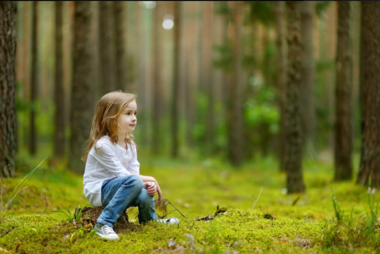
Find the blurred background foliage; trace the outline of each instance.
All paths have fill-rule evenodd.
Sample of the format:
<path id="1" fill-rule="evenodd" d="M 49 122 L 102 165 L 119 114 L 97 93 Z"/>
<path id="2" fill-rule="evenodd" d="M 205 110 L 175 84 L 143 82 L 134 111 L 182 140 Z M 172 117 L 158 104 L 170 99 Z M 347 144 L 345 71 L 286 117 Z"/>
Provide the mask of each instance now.
<path id="1" fill-rule="evenodd" d="M 112 84 L 102 81 L 104 73 L 102 59 L 110 53 L 99 40 L 107 35 L 107 30 L 115 30 L 116 24 L 120 23 L 120 29 L 113 35 L 122 39 L 108 39 L 108 48 L 115 50 L 121 41 L 122 59 L 112 63 L 111 69 L 122 64 L 124 80 L 113 88 L 138 94 L 138 127 L 135 132 L 140 157 L 171 157 L 186 161 L 212 158 L 237 166 L 256 158 L 270 156 L 278 159 L 283 144 L 281 140 L 281 98 L 285 96 L 285 91 L 279 88 L 279 36 L 277 28 L 281 24 L 285 32 L 282 36 L 286 42 L 286 10 L 284 5 L 280 16 L 278 10 L 279 2 L 261 1 L 242 1 L 235 5 L 231 2 L 160 2 L 144 1 L 122 2 L 118 8 L 108 7 L 114 15 L 108 16 L 102 12 L 101 2 L 92 1 L 89 6 L 90 24 L 88 29 L 91 72 L 91 88 L 87 92 L 93 111 L 98 100 Z M 62 26 L 57 28 L 55 24 L 56 11 L 54 2 L 37 2 L 35 11 L 31 2 L 19 1 L 17 7 L 16 103 L 20 152 L 30 153 L 31 135 L 36 137 L 37 154 L 60 158 L 79 158 L 81 154 L 68 155 L 73 152 L 70 136 L 74 134 L 70 114 L 77 109 L 72 100 L 72 88 L 78 82 L 72 78 L 74 72 L 72 58 L 75 23 L 75 1 L 62 2 Z M 319 154 L 327 155 L 332 161 L 333 153 L 336 67 L 335 63 L 337 35 L 337 3 L 320 1 L 313 5 L 312 31 L 314 47 L 314 94 L 301 94 L 305 98 L 315 98 L 316 137 L 314 146 L 317 156 L 312 158 L 319 160 Z M 354 155 L 360 152 L 361 132 L 360 127 L 359 90 L 360 4 L 353 1 L 351 22 L 353 59 L 352 88 Z M 54 132 L 58 125 L 54 121 L 57 104 L 54 95 L 55 89 L 55 68 L 58 61 L 62 61 L 63 104 L 64 140 L 58 145 L 64 147 L 64 155 L 54 154 Z M 37 65 L 38 83 L 33 85 L 31 79 L 32 35 L 33 25 L 31 21 L 34 12 L 37 16 Z M 56 59 L 55 50 L 57 29 L 62 30 L 62 59 Z M 112 26 L 105 30 L 101 25 L 102 20 L 116 16 L 117 11 L 122 13 L 120 20 L 111 22 Z M 32 134 L 30 115 L 32 108 L 35 112 L 36 131 Z M 243 155 L 240 159 L 232 159 L 231 148 Z M 37 86 L 37 99 L 31 99 L 32 85 Z M 176 121 L 172 112 L 173 104 L 177 108 Z M 173 120 L 178 126 L 178 130 L 173 130 Z M 84 129 L 83 133 L 87 137 L 89 129 Z M 178 137 L 178 142 L 173 144 L 174 136 Z M 303 156 L 307 158 L 311 153 L 305 152 Z M 78 166 L 84 168 L 84 164 L 78 161 Z M 237 131 L 241 135 L 232 138 Z M 354 171 L 358 171 L 358 165 L 354 165 Z M 237 126 L 239 131 L 233 129 Z"/>

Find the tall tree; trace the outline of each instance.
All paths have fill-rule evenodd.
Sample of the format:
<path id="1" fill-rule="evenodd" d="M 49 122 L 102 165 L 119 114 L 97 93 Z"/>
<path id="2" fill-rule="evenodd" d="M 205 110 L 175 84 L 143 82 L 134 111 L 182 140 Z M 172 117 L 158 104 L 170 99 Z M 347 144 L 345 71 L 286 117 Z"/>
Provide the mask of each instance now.
<path id="1" fill-rule="evenodd" d="M 323 82 L 325 86 L 325 93 L 324 97 L 326 98 L 323 106 L 325 111 L 328 115 L 327 120 L 327 126 L 328 143 L 330 147 L 334 147 L 334 130 L 333 128 L 335 120 L 335 85 L 336 73 L 334 68 L 326 68 L 325 74 L 323 78 Z M 324 59 L 327 63 L 334 64 L 336 57 L 336 46 L 335 48 L 337 37 L 337 20 L 336 16 L 337 12 L 337 1 L 331 1 L 331 3 L 326 11 L 326 22 L 324 31 L 325 35 L 325 42 L 324 49 L 326 54 Z"/>
<path id="2" fill-rule="evenodd" d="M 179 49 L 180 41 L 180 29 L 181 25 L 180 10 L 180 2 L 175 0 L 174 5 L 174 52 L 173 56 L 174 60 L 173 73 L 172 99 L 171 110 L 172 141 L 171 146 L 171 156 L 175 158 L 178 157 L 179 145 L 178 134 L 179 116 L 178 118 L 179 98 L 179 84 L 180 80 L 179 71 L 179 57 L 180 47 Z"/>
<path id="3" fill-rule="evenodd" d="M 360 165 L 357 181 L 357 184 L 368 185 L 371 175 L 371 183 L 377 187 L 380 187 L 380 113 L 379 109 L 380 105 L 380 28 L 380 2 L 372 1 L 370 2 L 361 2 L 361 8 L 362 21 L 361 25 L 362 29 L 361 48 L 362 55 L 361 67 L 362 77 L 361 81 L 362 95 L 361 93 L 363 119 L 362 136 L 362 143 Z"/>
<path id="4" fill-rule="evenodd" d="M 278 149 L 280 165 L 280 170 L 284 170 L 284 151 L 283 147 L 284 141 L 284 134 L 283 134 L 285 122 L 285 97 L 286 75 L 286 65 L 287 61 L 286 56 L 286 52 L 285 15 L 285 2 L 281 1 L 276 1 L 274 5 L 276 16 L 276 31 L 277 63 L 277 91 L 279 104 L 280 118 L 280 132 L 278 140 Z"/>
<path id="5" fill-rule="evenodd" d="M 112 1 L 99 1 L 98 5 L 99 9 L 99 44 L 100 60 L 99 64 L 100 70 L 100 87 L 101 95 L 108 93 L 117 89 L 116 81 L 115 50 L 115 37 L 114 28 L 113 5 Z"/>
<path id="6" fill-rule="evenodd" d="M 1 1 L 0 4 L 0 81 L 0 149 L 0 177 L 11 177 L 15 175 L 15 160 L 17 148 L 17 120 L 15 104 L 15 94 L 16 86 L 15 69 L 16 47 L 16 1 Z"/>
<path id="7" fill-rule="evenodd" d="M 54 92 L 55 114 L 55 121 L 54 144 L 54 152 L 55 156 L 60 157 L 64 155 L 65 151 L 65 130 L 64 107 L 64 99 L 63 72 L 63 48 L 62 25 L 63 1 L 56 1 L 55 4 L 55 88 Z"/>
<path id="8" fill-rule="evenodd" d="M 230 9 L 232 17 L 232 21 L 228 33 L 231 40 L 232 58 L 232 70 L 229 76 L 228 89 L 229 93 L 228 104 L 229 113 L 227 118 L 229 142 L 228 141 L 229 157 L 231 162 L 234 166 L 238 166 L 241 164 L 243 155 L 243 106 L 242 97 L 241 70 L 242 66 L 241 65 L 242 61 L 241 56 L 241 48 L 240 44 L 241 36 L 242 16 L 240 12 L 242 5 L 242 1 L 229 1 L 228 5 Z"/>
<path id="9" fill-rule="evenodd" d="M 207 104 L 206 136 L 206 140 L 207 152 L 212 153 L 215 136 L 215 123 L 214 104 L 214 100 L 213 83 L 212 78 L 213 70 L 211 65 L 212 59 L 212 22 L 213 6 L 213 2 L 209 1 L 204 1 L 203 24 L 203 29 L 204 33 L 203 38 L 203 63 L 202 74 L 203 78 L 202 82 L 208 97 Z"/>
<path id="10" fill-rule="evenodd" d="M 31 80 L 30 84 L 31 88 L 30 95 L 30 100 L 33 106 L 32 106 L 30 114 L 30 135 L 29 152 L 31 155 L 35 155 L 37 151 L 37 133 L 35 120 L 36 114 L 36 102 L 38 95 L 38 83 L 39 85 L 38 79 L 39 75 L 38 60 L 38 26 L 37 22 L 38 10 L 38 1 L 33 1 L 32 16 L 32 40 L 31 45 L 32 43 L 31 62 Z"/>
<path id="11" fill-rule="evenodd" d="M 343 2 L 338 2 L 338 30 L 336 66 L 335 107 L 335 145 L 334 149 L 335 155 L 335 175 L 334 179 L 338 181 L 352 178 L 352 143 L 353 139 L 352 120 L 352 101 L 351 97 L 352 83 L 352 49 L 351 22 L 352 8 L 351 2 Z"/>
<path id="12" fill-rule="evenodd" d="M 161 34 L 160 32 L 162 28 L 162 14 L 161 10 L 164 3 L 158 0 L 156 7 L 154 11 L 154 16 L 153 20 L 154 24 L 153 31 L 153 51 L 154 73 L 154 77 L 152 93 L 153 104 L 152 123 L 152 128 L 153 128 L 151 132 L 152 138 L 151 137 L 152 143 L 151 147 L 152 151 L 152 154 L 158 154 L 160 150 L 161 143 L 160 142 L 161 139 L 159 134 L 161 129 L 162 109 L 163 108 L 162 101 L 162 93 L 161 70 L 160 66 L 162 65 L 161 58 Z"/>
<path id="13" fill-rule="evenodd" d="M 287 174 L 287 187 L 288 193 L 304 192 L 305 188 L 302 171 L 302 149 L 303 141 L 301 121 L 301 100 L 300 96 L 301 86 L 301 40 L 301 25 L 300 2 L 294 1 L 288 1 L 286 4 L 287 26 L 288 59 L 287 74 L 287 78 L 285 91 L 286 95 L 285 115 L 284 146 L 285 152 L 284 163 L 284 167 Z"/>
<path id="14" fill-rule="evenodd" d="M 315 63 L 314 56 L 313 19 L 315 11 L 315 5 L 313 1 L 304 1 L 300 3 L 301 21 L 301 39 L 302 43 L 301 64 L 301 81 L 302 79 L 301 94 L 306 95 L 301 98 L 302 107 L 301 110 L 304 146 L 305 154 L 310 157 L 315 157 L 315 151 L 316 147 L 315 143 L 316 139 L 315 137 L 316 133 L 316 119 L 315 96 Z"/>
<path id="15" fill-rule="evenodd" d="M 89 1 L 75 1 L 75 12 L 73 28 L 72 65 L 72 80 L 71 103 L 71 113 L 70 117 L 71 123 L 70 153 L 69 160 L 69 166 L 74 173 L 83 174 L 84 170 L 84 164 L 81 160 L 81 157 L 84 152 L 85 143 L 89 136 L 93 112 L 93 102 L 95 101 L 94 90 L 92 87 L 91 56 L 91 44 L 89 31 L 91 26 L 91 14 L 90 10 L 91 4 Z"/>
<path id="16" fill-rule="evenodd" d="M 124 23 L 124 1 L 113 1 L 114 26 L 115 42 L 115 63 L 116 73 L 115 79 L 116 85 L 116 89 L 120 89 L 124 91 L 126 90 L 126 78 L 125 57 L 125 53 L 124 55 L 126 44 L 125 46 L 124 31 L 123 25 Z"/>
<path id="17" fill-rule="evenodd" d="M 189 35 L 199 34 L 199 25 L 198 27 L 199 19 L 197 15 L 198 11 L 197 7 L 199 2 L 190 1 L 185 3 L 187 12 L 192 15 L 190 15 L 188 20 L 187 25 L 185 36 L 189 36 L 189 37 L 185 40 L 188 44 L 185 60 L 186 70 L 186 78 L 187 82 L 185 88 L 185 98 L 186 127 L 186 142 L 188 147 L 192 147 L 194 145 L 194 141 L 193 132 L 196 119 L 196 105 L 195 100 L 198 82 L 198 78 L 199 74 L 198 69 L 200 64 L 199 63 L 197 55 L 197 46 L 198 36 L 190 36 Z"/>

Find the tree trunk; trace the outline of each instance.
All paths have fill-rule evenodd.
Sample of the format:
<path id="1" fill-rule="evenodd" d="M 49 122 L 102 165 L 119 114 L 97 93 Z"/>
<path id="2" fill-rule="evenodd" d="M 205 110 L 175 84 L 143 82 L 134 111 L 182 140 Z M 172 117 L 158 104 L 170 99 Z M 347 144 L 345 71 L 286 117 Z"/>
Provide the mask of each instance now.
<path id="1" fill-rule="evenodd" d="M 213 60 L 211 64 L 213 70 L 212 83 L 212 90 L 213 96 L 212 100 L 214 105 L 212 108 L 214 116 L 213 123 L 214 135 L 213 139 L 212 154 L 216 154 L 226 150 L 217 140 L 220 140 L 220 138 L 224 138 L 224 134 L 220 133 L 219 128 L 221 122 L 225 119 L 226 113 L 224 109 L 225 106 L 223 94 L 226 93 L 225 88 L 225 83 L 224 72 L 220 68 L 213 66 Z M 216 15 L 215 11 L 219 8 L 219 2 L 213 2 L 212 32 L 212 52 L 211 56 L 212 60 L 219 58 L 219 52 L 213 49 L 216 45 L 221 45 L 226 38 L 226 33 L 225 16 L 221 15 Z M 218 107 L 214 106 L 218 105 Z"/>
<path id="2" fill-rule="evenodd" d="M 93 105 L 95 100 L 94 91 L 92 84 L 92 79 L 91 64 L 92 60 L 91 55 L 91 43 L 90 39 L 91 17 L 90 7 L 91 3 L 87 1 L 75 1 L 75 12 L 73 28 L 73 48 L 72 81 L 71 104 L 71 130 L 70 149 L 69 166 L 74 173 L 83 174 L 84 170 L 84 164 L 81 160 L 81 157 L 84 152 L 85 144 L 89 136 L 93 112 Z"/>
<path id="3" fill-rule="evenodd" d="M 99 44 L 100 60 L 99 64 L 100 68 L 100 86 L 101 96 L 109 92 L 117 90 L 116 80 L 115 51 L 115 41 L 113 9 L 112 6 L 113 5 L 112 1 L 101 1 L 98 3 L 99 9 Z"/>
<path id="4" fill-rule="evenodd" d="M 202 52 L 202 47 L 203 35 L 202 31 L 203 29 L 202 18 L 201 18 L 204 14 L 203 6 L 203 2 L 199 1 L 193 1 L 197 4 L 196 15 L 196 22 L 197 30 L 195 46 L 196 48 L 196 53 L 195 51 L 196 57 L 197 66 L 196 75 L 196 84 L 197 92 L 200 91 L 204 91 L 203 85 L 202 82 L 202 73 L 203 75 L 202 68 L 203 59 Z M 197 107 L 196 110 L 198 110 Z"/>
<path id="5" fill-rule="evenodd" d="M 305 192 L 305 187 L 302 172 L 302 146 L 303 142 L 301 120 L 301 79 L 300 81 L 301 73 L 301 33 L 300 2 L 292 1 L 286 2 L 287 26 L 288 59 L 287 73 L 286 92 L 285 118 L 284 143 L 285 154 L 284 163 L 284 167 L 287 173 L 287 187 L 288 193 Z"/>
<path id="6" fill-rule="evenodd" d="M 229 143 L 228 147 L 229 151 L 229 157 L 231 162 L 234 166 L 238 166 L 241 164 L 243 155 L 243 109 L 241 85 L 240 77 L 241 77 L 241 50 L 240 42 L 241 32 L 240 28 L 242 25 L 242 17 L 239 13 L 241 9 L 241 1 L 229 1 L 228 4 L 232 14 L 232 20 L 229 31 L 229 36 L 232 42 L 232 53 L 233 57 L 232 64 L 232 71 L 229 77 L 229 115 L 227 119 L 228 123 Z"/>
<path id="7" fill-rule="evenodd" d="M 359 80 L 359 102 L 361 121 L 361 134 L 363 135 L 364 130 L 365 112 L 365 99 L 364 95 L 368 92 L 365 91 L 366 86 L 362 85 L 364 84 L 364 73 L 365 65 L 364 67 L 365 59 L 370 58 L 367 54 L 369 50 L 364 50 L 363 44 L 364 45 L 368 44 L 368 39 L 370 39 L 365 36 L 366 34 L 364 33 L 369 33 L 368 30 L 364 24 L 367 21 L 368 17 L 364 16 L 364 10 L 362 10 L 367 8 L 367 5 L 363 6 L 360 2 L 360 18 L 361 18 L 360 22 L 361 26 L 360 31 L 360 55 L 359 59 L 360 63 Z"/>
<path id="8" fill-rule="evenodd" d="M 276 29 L 277 37 L 276 41 L 277 51 L 277 73 L 278 71 L 277 80 L 277 92 L 279 104 L 280 118 L 280 131 L 278 139 L 278 149 L 280 169 L 282 171 L 284 171 L 284 150 L 283 148 L 285 143 L 284 141 L 284 137 L 285 113 L 284 109 L 286 104 L 285 102 L 286 70 L 286 61 L 287 63 L 286 54 L 286 45 L 285 22 L 285 2 L 281 1 L 277 1 L 275 4 L 276 22 Z"/>
<path id="9" fill-rule="evenodd" d="M 21 45 L 17 42 L 18 47 L 17 54 L 21 60 L 20 67 L 20 73 L 15 75 L 21 76 L 21 80 L 17 80 L 16 76 L 16 83 L 19 82 L 23 85 L 20 87 L 21 97 L 23 101 L 29 101 L 30 97 L 30 64 L 29 66 L 30 52 L 29 47 L 31 40 L 31 34 L 30 9 L 33 3 L 25 1 L 23 4 L 23 12 L 18 14 L 23 16 L 22 32 L 21 30 L 22 36 L 17 40 L 22 39 Z M 18 135 L 19 144 L 24 144 L 27 148 L 30 141 L 29 138 L 30 129 L 28 124 L 24 124 L 17 127 L 21 129 L 19 136 Z M 29 120 L 30 116 L 24 113 L 22 121 L 25 123 Z"/>
<path id="10" fill-rule="evenodd" d="M 302 106 L 301 111 L 302 120 L 303 136 L 305 155 L 312 158 L 316 158 L 316 147 L 315 143 L 316 123 L 315 94 L 314 88 L 315 84 L 315 62 L 314 57 L 313 18 L 315 11 L 314 2 L 310 1 L 305 1 L 300 3 L 301 19 L 301 39 L 302 43 L 301 64 L 301 78 L 302 84 L 300 93 L 304 95 L 301 99 Z"/>
<path id="11" fill-rule="evenodd" d="M 162 50 L 160 41 L 161 39 L 160 32 L 162 28 L 162 15 L 161 10 L 164 3 L 158 0 L 156 7 L 154 11 L 153 43 L 154 50 L 153 54 L 154 70 L 154 77 L 152 93 L 153 104 L 152 115 L 152 128 L 151 132 L 152 138 L 151 137 L 152 143 L 151 147 L 153 155 L 158 155 L 161 146 L 162 148 L 161 137 L 158 133 L 161 133 L 161 129 L 162 109 L 163 109 L 162 102 L 163 91 L 161 79 L 161 74 L 162 68 L 159 67 L 162 66 L 161 57 L 161 50 Z"/>
<path id="12" fill-rule="evenodd" d="M 114 47 L 116 52 L 115 57 L 115 64 L 116 72 L 115 70 L 116 77 L 115 75 L 116 88 L 125 91 L 126 89 L 126 78 L 125 57 L 125 53 L 124 55 L 126 44 L 125 46 L 124 33 L 123 25 L 124 23 L 124 1 L 113 1 L 114 26 L 115 42 Z"/>
<path id="13" fill-rule="evenodd" d="M 197 90 L 198 80 L 198 70 L 199 64 L 197 60 L 197 43 L 198 36 L 190 36 L 188 40 L 190 40 L 187 55 L 185 60 L 187 69 L 187 81 L 185 101 L 186 119 L 187 122 L 186 127 L 186 142 L 188 147 L 194 147 L 194 141 L 193 132 L 195 123 L 196 115 L 196 110 L 195 95 Z M 198 34 L 198 24 L 199 20 L 196 15 L 197 11 L 198 2 L 190 1 L 185 3 L 188 7 L 187 10 L 192 14 L 190 19 L 188 22 L 187 35 L 192 34 L 190 35 Z"/>
<path id="14" fill-rule="evenodd" d="M 336 72 L 335 72 L 334 68 L 328 68 L 325 73 L 323 80 L 326 89 L 325 92 L 326 101 L 323 105 L 325 111 L 328 115 L 327 129 L 328 127 L 328 146 L 333 148 L 334 144 L 334 131 L 333 127 L 335 122 L 335 93 L 335 76 Z M 336 16 L 337 10 L 337 1 L 332 1 L 326 13 L 326 26 L 325 30 L 326 36 L 326 56 L 325 61 L 328 63 L 334 63 L 336 58 L 336 47 L 335 47 L 337 39 L 337 20 Z"/>
<path id="15" fill-rule="evenodd" d="M 0 4 L 0 49 L 1 53 L 0 62 L 0 131 L 0 177 L 11 177 L 15 175 L 15 161 L 17 146 L 17 118 L 15 104 L 16 79 L 15 74 L 16 40 L 16 1 L 2 1 Z"/>
<path id="16" fill-rule="evenodd" d="M 32 43 L 31 77 L 31 81 L 30 83 L 31 87 L 30 96 L 30 100 L 33 105 L 31 109 L 30 116 L 30 135 L 29 152 L 31 155 L 35 155 L 37 151 L 37 133 L 35 120 L 36 114 L 35 105 L 36 107 L 36 100 L 38 96 L 38 70 L 39 72 L 38 63 L 38 37 L 37 32 L 38 26 L 37 22 L 38 2 L 33 0 L 32 17 L 32 40 L 31 45 Z"/>
<path id="17" fill-rule="evenodd" d="M 203 85 L 206 89 L 207 97 L 208 98 L 207 103 L 206 138 L 207 153 L 210 154 L 212 153 L 214 144 L 215 136 L 215 125 L 214 102 L 214 98 L 212 77 L 213 71 L 211 64 L 212 60 L 211 55 L 212 57 L 212 21 L 213 7 L 212 9 L 213 2 L 209 1 L 203 2 L 204 6 L 203 19 L 203 29 L 204 33 L 203 38 L 203 69 L 202 67 L 203 75 Z"/>
<path id="18" fill-rule="evenodd" d="M 363 56 L 361 64 L 361 71 L 363 76 L 361 85 L 363 94 L 362 95 L 364 110 L 364 114 L 363 118 L 364 122 L 362 138 L 362 143 L 360 165 L 357 181 L 357 184 L 368 185 L 370 180 L 375 187 L 380 187 L 380 113 L 379 109 L 380 105 L 380 50 L 380 2 L 362 2 L 362 39 L 362 43 L 361 47 Z"/>
<path id="19" fill-rule="evenodd" d="M 352 144 L 353 140 L 352 121 L 352 101 L 351 97 L 352 83 L 352 46 L 351 25 L 350 26 L 352 10 L 351 2 L 338 2 L 338 32 L 337 47 L 336 70 L 335 107 L 336 111 L 335 120 L 336 118 L 335 127 L 335 175 L 334 180 L 338 181 L 343 180 L 352 179 Z"/>
<path id="20" fill-rule="evenodd" d="M 64 100 L 63 73 L 63 50 L 62 27 L 62 13 L 63 1 L 56 1 L 55 4 L 55 88 L 54 92 L 55 114 L 55 121 L 54 144 L 54 152 L 55 156 L 60 157 L 64 156 L 65 152 L 65 132 L 64 109 Z"/>
<path id="21" fill-rule="evenodd" d="M 179 73 L 179 57 L 180 47 L 179 49 L 180 41 L 180 29 L 181 25 L 180 20 L 180 2 L 175 0 L 174 7 L 174 52 L 173 56 L 174 60 L 173 73 L 172 100 L 171 111 L 172 138 L 171 151 L 171 156 L 174 158 L 178 157 L 179 146 L 178 135 L 178 124 L 179 93 L 179 84 L 180 80 Z"/>

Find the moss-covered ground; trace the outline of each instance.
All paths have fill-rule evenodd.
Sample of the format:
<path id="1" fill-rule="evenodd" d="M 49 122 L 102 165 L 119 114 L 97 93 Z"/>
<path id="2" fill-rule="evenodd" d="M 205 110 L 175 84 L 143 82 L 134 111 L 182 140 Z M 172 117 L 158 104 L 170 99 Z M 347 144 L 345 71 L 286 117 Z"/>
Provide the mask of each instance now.
<path id="1" fill-rule="evenodd" d="M 67 171 L 63 162 L 45 161 L 28 180 L 17 186 L 25 175 L 33 169 L 41 160 L 37 158 L 25 158 L 18 162 L 17 178 L 1 179 L 0 252 L 9 253 L 255 253 L 379 253 L 380 243 L 380 232 L 375 208 L 378 202 L 377 193 L 366 194 L 368 187 L 354 185 L 354 180 L 341 183 L 333 183 L 333 170 L 331 160 L 308 161 L 304 163 L 304 177 L 307 190 L 305 194 L 286 194 L 285 183 L 285 174 L 278 171 L 276 162 L 273 158 L 259 159 L 235 169 L 215 160 L 197 162 L 150 159 L 141 159 L 141 174 L 154 176 L 159 182 L 165 198 L 175 205 L 187 218 L 182 217 L 172 206 L 168 206 L 169 216 L 174 216 L 180 219 L 180 225 L 167 225 L 151 222 L 143 226 L 138 225 L 135 208 L 129 211 L 129 218 L 137 227 L 118 231 L 120 240 L 114 242 L 102 240 L 91 232 L 91 225 L 81 222 L 69 222 L 69 216 L 62 213 L 53 212 L 59 207 L 65 211 L 70 207 L 71 217 L 75 208 L 89 205 L 83 195 L 82 177 Z M 208 215 L 214 215 L 217 206 L 227 208 L 227 213 L 220 215 L 209 221 L 197 221 L 196 218 Z M 19 189 L 19 194 L 12 198 Z M 336 205 L 334 209 L 333 199 Z"/>

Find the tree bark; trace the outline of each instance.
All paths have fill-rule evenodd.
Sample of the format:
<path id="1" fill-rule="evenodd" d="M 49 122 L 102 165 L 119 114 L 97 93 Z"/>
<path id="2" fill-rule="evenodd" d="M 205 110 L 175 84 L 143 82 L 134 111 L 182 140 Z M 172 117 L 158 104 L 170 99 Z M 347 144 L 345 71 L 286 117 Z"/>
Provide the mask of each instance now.
<path id="1" fill-rule="evenodd" d="M 335 122 L 335 158 L 334 162 L 335 166 L 335 173 L 334 180 L 336 181 L 352 179 L 352 143 L 353 139 L 352 120 L 352 55 L 351 17 L 352 11 L 351 3 L 342 1 L 343 2 L 338 2 L 338 30 L 336 68 L 335 105 Z"/>
<path id="2" fill-rule="evenodd" d="M 179 49 L 180 41 L 180 29 L 181 25 L 180 14 L 180 2 L 175 0 L 174 7 L 174 50 L 173 59 L 174 63 L 173 70 L 173 79 L 172 94 L 171 117 L 172 136 L 171 151 L 171 156 L 174 158 L 178 157 L 179 146 L 178 135 L 178 119 L 179 97 L 179 84 L 180 80 L 179 73 L 179 57 L 180 47 Z"/>
<path id="3" fill-rule="evenodd" d="M 197 43 L 198 36 L 191 36 L 187 39 L 190 41 L 188 45 L 188 50 L 186 58 L 187 76 L 186 75 L 187 80 L 185 103 L 186 118 L 187 122 L 186 127 L 186 142 L 188 147 L 194 147 L 194 141 L 193 132 L 195 123 L 196 115 L 196 110 L 195 95 L 197 90 L 198 80 L 198 70 L 199 64 L 197 54 Z M 196 16 L 198 4 L 198 2 L 191 1 L 184 3 L 188 6 L 187 10 L 192 14 L 190 19 L 188 22 L 186 31 L 191 35 L 198 34 L 198 24 L 199 20 Z"/>
<path id="4" fill-rule="evenodd" d="M 92 77 L 91 64 L 92 60 L 91 55 L 91 44 L 90 40 L 91 16 L 90 7 L 91 3 L 87 1 L 75 1 L 75 12 L 73 28 L 73 50 L 72 54 L 73 58 L 72 71 L 71 111 L 71 128 L 70 149 L 69 166 L 72 171 L 78 174 L 83 174 L 84 170 L 84 164 L 81 160 L 81 157 L 84 152 L 85 144 L 89 136 L 93 112 L 93 105 L 95 100 L 94 91 L 92 84 Z"/>
<path id="5" fill-rule="evenodd" d="M 112 5 L 113 5 L 112 1 L 101 1 L 98 3 L 99 9 L 99 44 L 100 60 L 99 64 L 100 68 L 100 84 L 101 96 L 109 92 L 117 90 L 116 80 L 115 51 L 115 42 L 114 23 L 113 10 Z"/>
<path id="6" fill-rule="evenodd" d="M 38 32 L 37 15 L 38 1 L 33 1 L 32 16 L 32 43 L 31 41 L 32 46 L 31 59 L 32 57 L 31 64 L 31 80 L 30 84 L 31 88 L 30 95 L 30 100 L 32 104 L 30 115 L 30 135 L 29 152 L 31 155 L 35 155 L 37 151 L 37 133 L 35 120 L 36 114 L 36 100 L 38 96 L 38 80 L 39 76 L 38 59 Z"/>
<path id="7" fill-rule="evenodd" d="M 206 136 L 206 146 L 208 154 L 212 154 L 214 144 L 215 136 L 215 124 L 214 103 L 214 99 L 213 84 L 212 80 L 213 70 L 211 65 L 212 61 L 212 26 L 213 2 L 209 1 L 203 2 L 204 6 L 203 19 L 203 29 L 204 33 L 203 38 L 203 66 L 202 70 L 203 74 L 203 87 L 205 87 L 208 99 L 207 101 Z"/>
<path id="8" fill-rule="evenodd" d="M 240 81 L 241 73 L 241 50 L 240 42 L 241 32 L 240 28 L 242 24 L 242 17 L 239 13 L 241 9 L 241 1 L 229 1 L 228 4 L 232 14 L 232 21 L 229 30 L 229 34 L 232 44 L 231 46 L 233 59 L 232 62 L 232 71 L 229 77 L 229 82 L 228 86 L 229 94 L 229 115 L 227 119 L 228 123 L 229 143 L 228 147 L 229 151 L 229 157 L 232 165 L 237 166 L 241 164 L 243 156 L 243 114 L 241 80 Z"/>
<path id="9" fill-rule="evenodd" d="M 301 121 L 301 79 L 301 33 L 300 2 L 292 1 L 286 2 L 287 22 L 288 64 L 287 70 L 286 95 L 285 116 L 285 125 L 284 136 L 285 142 L 284 147 L 285 151 L 284 166 L 287 173 L 287 189 L 289 194 L 291 193 L 304 192 L 305 188 L 302 172 L 302 147 L 303 141 Z"/>
<path id="10" fill-rule="evenodd" d="M 326 100 L 324 104 L 323 104 L 325 112 L 327 112 L 328 116 L 327 120 L 328 134 L 328 143 L 329 147 L 334 147 L 334 130 L 333 128 L 335 120 L 335 85 L 336 73 L 333 68 L 330 68 L 325 71 L 325 74 L 323 80 L 325 86 Z M 326 13 L 326 28 L 325 26 L 326 40 L 326 57 L 324 60 L 328 63 L 333 63 L 336 58 L 336 47 L 335 47 L 337 39 L 337 21 L 336 17 L 337 9 L 337 2 L 335 1 L 330 3 L 330 5 Z"/>
<path id="11" fill-rule="evenodd" d="M 315 84 L 315 63 L 314 56 L 313 19 L 315 11 L 314 2 L 310 1 L 305 1 L 300 3 L 301 19 L 301 39 L 302 43 L 301 66 L 301 79 L 302 81 L 301 92 L 304 96 L 300 98 L 303 105 L 301 109 L 302 117 L 302 125 L 304 136 L 303 140 L 304 142 L 303 146 L 304 146 L 305 155 L 312 158 L 316 157 L 316 119 L 315 96 L 315 92 L 314 88 Z"/>
<path id="12" fill-rule="evenodd" d="M 16 41 L 16 1 L 2 1 L 0 4 L 0 83 L 0 149 L 0 177 L 11 177 L 15 175 L 15 160 L 17 148 L 17 118 L 15 104 L 16 76 L 15 75 Z"/>
<path id="13" fill-rule="evenodd" d="M 152 115 L 152 129 L 151 131 L 152 139 L 151 151 L 153 155 L 157 155 L 160 151 L 160 146 L 162 147 L 160 135 L 157 134 L 161 132 L 161 127 L 162 111 L 163 107 L 162 105 L 163 91 L 161 79 L 161 73 L 162 69 L 159 67 L 162 66 L 161 57 L 161 45 L 160 41 L 161 39 L 160 32 L 162 28 L 162 15 L 161 10 L 164 3 L 158 0 L 154 12 L 153 43 L 154 50 L 153 54 L 154 70 L 154 79 L 152 93 L 153 104 Z"/>
<path id="14" fill-rule="evenodd" d="M 379 109 L 380 105 L 380 28 L 380 2 L 361 2 L 362 10 L 362 41 L 361 48 L 363 56 L 361 64 L 362 80 L 361 80 L 363 107 L 364 116 L 363 117 L 364 123 L 363 127 L 360 166 L 357 180 L 357 184 L 368 185 L 370 181 L 375 187 L 380 187 L 380 113 Z"/>
<path id="15" fill-rule="evenodd" d="M 284 109 L 286 104 L 285 100 L 286 72 L 286 63 L 287 65 L 286 52 L 285 15 L 285 2 L 281 1 L 276 1 L 275 5 L 276 21 L 276 30 L 277 36 L 276 40 L 277 52 L 277 73 L 278 71 L 277 80 L 277 87 L 278 103 L 280 114 L 280 131 L 278 139 L 278 150 L 280 166 L 280 171 L 285 171 L 284 166 L 284 137 L 285 113 Z"/>
<path id="16" fill-rule="evenodd" d="M 125 91 L 126 89 L 126 78 L 125 57 L 125 47 L 126 47 L 125 43 L 123 26 L 124 22 L 124 1 L 113 1 L 114 26 L 115 42 L 114 46 L 115 48 L 115 67 L 116 71 L 115 82 L 116 88 Z"/>
<path id="17" fill-rule="evenodd" d="M 54 144 L 54 154 L 56 157 L 60 157 L 64 156 L 65 152 L 65 130 L 64 107 L 64 100 L 65 96 L 63 82 L 63 48 L 62 25 L 62 16 L 63 1 L 56 1 L 55 4 L 55 88 L 54 92 L 55 114 L 55 121 Z"/>

